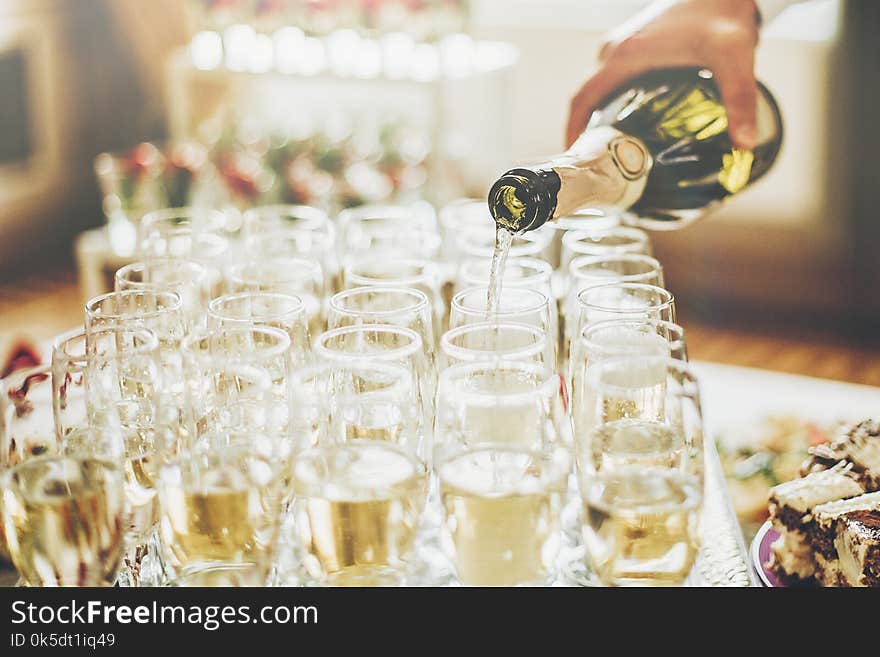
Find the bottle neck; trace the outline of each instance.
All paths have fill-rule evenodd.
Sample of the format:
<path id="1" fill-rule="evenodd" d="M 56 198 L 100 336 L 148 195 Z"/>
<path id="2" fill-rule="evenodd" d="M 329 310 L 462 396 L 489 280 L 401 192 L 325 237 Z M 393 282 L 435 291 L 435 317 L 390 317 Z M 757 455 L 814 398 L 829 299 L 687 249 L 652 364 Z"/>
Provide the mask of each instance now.
<path id="1" fill-rule="evenodd" d="M 652 164 L 652 158 L 646 146 L 638 139 L 622 133 L 610 127 L 600 127 L 586 130 L 569 150 L 547 162 L 533 167 L 514 169 L 503 175 L 493 186 L 489 196 L 489 205 L 496 222 L 514 232 L 533 230 L 546 223 L 585 208 L 604 209 L 609 208 L 626 209 L 636 202 L 644 189 Z"/>

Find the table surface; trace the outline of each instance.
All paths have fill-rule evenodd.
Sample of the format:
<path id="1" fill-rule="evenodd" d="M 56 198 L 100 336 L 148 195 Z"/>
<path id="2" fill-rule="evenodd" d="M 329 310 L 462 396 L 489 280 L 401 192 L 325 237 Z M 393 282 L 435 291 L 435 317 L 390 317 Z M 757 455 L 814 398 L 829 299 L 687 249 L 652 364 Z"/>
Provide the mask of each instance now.
<path id="1" fill-rule="evenodd" d="M 818 422 L 851 421 L 880 416 L 880 388 L 747 368 L 693 361 L 692 368 L 700 383 L 706 436 L 706 477 L 707 481 L 702 530 L 704 545 L 689 585 L 755 586 L 758 580 L 749 562 L 748 553 L 732 507 L 712 437 L 723 430 L 726 434 L 740 426 L 744 429 L 767 415 L 791 415 Z M 0 567 L 0 586 L 13 585 L 16 579 L 14 571 Z"/>

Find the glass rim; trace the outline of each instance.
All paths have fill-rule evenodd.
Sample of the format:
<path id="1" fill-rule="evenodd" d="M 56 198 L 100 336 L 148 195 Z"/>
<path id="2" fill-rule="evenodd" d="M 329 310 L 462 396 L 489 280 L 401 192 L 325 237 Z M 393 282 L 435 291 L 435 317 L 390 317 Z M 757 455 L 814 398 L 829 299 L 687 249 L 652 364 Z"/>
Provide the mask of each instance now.
<path id="1" fill-rule="evenodd" d="M 441 336 L 441 351 L 447 356 L 462 362 L 473 362 L 479 360 L 512 360 L 544 354 L 547 347 L 547 336 L 545 332 L 536 326 L 522 323 L 508 322 L 494 322 L 490 321 L 466 324 L 450 329 Z M 489 330 L 513 329 L 522 333 L 528 333 L 536 338 L 534 343 L 521 347 L 502 350 L 475 349 L 454 344 L 452 340 L 466 334 Z M 493 358 L 488 354 L 499 354 Z"/>
<path id="2" fill-rule="evenodd" d="M 359 361 L 372 359 L 379 360 L 400 360 L 421 354 L 424 348 L 421 336 L 415 331 L 408 328 L 383 324 L 370 324 L 335 328 L 321 333 L 313 339 L 313 352 L 317 355 L 332 361 L 345 360 L 354 360 Z M 410 344 L 386 350 L 374 351 L 363 353 L 337 350 L 326 346 L 326 342 L 339 336 L 366 332 L 403 335 L 410 339 Z"/>
<path id="3" fill-rule="evenodd" d="M 536 230 L 515 234 L 514 239 L 526 240 L 527 244 L 518 244 L 512 242 L 509 251 L 510 258 L 530 257 L 535 258 L 551 244 L 553 237 L 551 233 Z M 493 237 L 489 243 L 484 244 L 474 240 L 466 239 L 484 229 L 474 227 L 473 229 L 460 232 L 455 239 L 455 247 L 472 259 L 491 257 L 494 250 L 494 228 L 492 232 Z"/>
<path id="4" fill-rule="evenodd" d="M 506 290 L 514 289 L 518 293 L 530 294 L 539 297 L 535 304 L 513 310 L 500 309 L 492 314 L 498 318 L 534 312 L 540 312 L 546 309 L 549 313 L 549 297 L 541 291 L 526 287 L 507 288 Z M 484 298 L 488 298 L 488 286 L 466 288 L 458 292 L 453 296 L 450 308 L 468 316 L 478 315 L 487 316 L 485 305 L 479 309 L 465 307 L 462 300 L 465 296 L 483 292 Z M 502 300 L 504 293 L 504 289 L 502 289 Z"/>
<path id="5" fill-rule="evenodd" d="M 0 483 L 11 488 L 19 494 L 25 493 L 21 483 L 13 481 L 15 475 L 30 468 L 37 467 L 47 463 L 75 463 L 80 465 L 87 461 L 101 463 L 104 477 L 112 473 L 122 493 L 124 475 L 121 467 L 115 460 L 97 455 L 79 454 L 52 453 L 26 458 L 0 473 Z M 54 496 L 49 500 L 43 497 L 39 499 L 50 504 L 62 502 L 70 497 Z M 30 500 L 33 495 L 23 495 Z"/>
<path id="6" fill-rule="evenodd" d="M 251 349 L 244 353 L 228 354 L 221 354 L 211 353 L 207 356 L 212 359 L 258 361 L 282 356 L 289 351 L 291 343 L 290 336 L 284 331 L 278 328 L 260 325 L 250 325 L 246 326 L 235 326 L 212 330 L 210 329 L 198 331 L 185 336 L 181 342 L 181 351 L 185 354 L 190 354 L 197 358 L 204 358 L 204 349 L 198 346 L 199 343 L 229 334 L 237 334 L 254 333 L 272 337 L 276 342 L 270 345 L 261 345 L 256 349 Z"/>
<path id="7" fill-rule="evenodd" d="M 223 212 L 216 209 L 193 206 L 180 206 L 156 209 L 146 213 L 141 221 L 142 230 L 145 231 L 157 224 L 173 220 L 190 219 L 195 216 L 207 216 L 210 220 L 207 226 L 199 229 L 200 233 L 216 231 L 222 231 L 226 224 L 226 218 Z"/>
<path id="8" fill-rule="evenodd" d="M 208 315 L 221 321 L 246 323 L 257 322 L 282 321 L 295 314 L 305 313 L 305 304 L 300 296 L 286 293 L 253 291 L 255 292 L 238 292 L 221 295 L 211 300 L 208 306 Z M 292 304 L 291 308 L 270 314 L 262 315 L 258 317 L 247 317 L 239 315 L 234 316 L 229 313 L 224 314 L 220 308 L 224 304 L 247 300 L 263 299 L 273 299 L 279 301 L 288 302 Z"/>
<path id="9" fill-rule="evenodd" d="M 306 222 L 306 227 L 302 230 L 311 230 L 310 226 L 316 229 L 330 226 L 330 219 L 327 213 L 319 208 L 305 204 L 270 204 L 252 207 L 245 211 L 242 216 L 244 226 L 251 220 L 258 222 L 267 215 L 279 215 L 286 218 L 301 219 Z"/>
<path id="10" fill-rule="evenodd" d="M 346 229 L 351 222 L 378 219 L 416 219 L 426 227 L 433 227 L 436 223 L 432 213 L 426 211 L 430 206 L 425 203 L 416 202 L 411 204 L 377 203 L 370 203 L 356 207 L 346 209 L 341 211 L 338 216 L 339 223 Z"/>
<path id="11" fill-rule="evenodd" d="M 588 231 L 595 232 L 612 229 L 622 226 L 621 219 L 621 213 L 617 211 L 610 212 L 605 210 L 588 208 L 568 214 L 544 225 L 547 229 L 567 232 L 576 231 Z M 585 227 L 584 221 L 591 222 L 595 221 L 598 225 L 592 228 Z M 591 217 L 589 220 L 584 217 Z"/>
<path id="12" fill-rule="evenodd" d="M 299 386 L 313 380 L 318 376 L 329 375 L 337 372 L 350 370 L 361 371 L 371 370 L 380 372 L 409 375 L 406 367 L 392 362 L 385 362 L 381 360 L 357 359 L 350 363 L 326 362 L 308 365 L 294 370 L 290 375 L 289 379 Z"/>
<path id="13" fill-rule="evenodd" d="M 430 283 L 429 279 L 434 273 L 434 263 L 431 259 L 406 258 L 394 260 L 394 265 L 413 266 L 419 269 L 420 273 L 415 275 L 396 278 L 380 278 L 359 273 L 353 271 L 355 267 L 364 266 L 368 264 L 381 263 L 387 264 L 389 259 L 381 257 L 371 256 L 358 259 L 354 262 L 344 266 L 343 275 L 346 284 L 353 282 L 361 283 L 356 287 L 375 287 L 383 285 L 390 287 L 411 287 L 416 284 L 423 283 Z M 389 281 L 397 284 L 390 286 Z M 377 281 L 378 285 L 371 283 Z"/>
<path id="14" fill-rule="evenodd" d="M 263 271 L 267 269 L 287 273 L 285 277 L 277 279 L 272 282 L 283 283 L 302 280 L 302 276 L 296 275 L 304 271 L 313 277 L 313 282 L 322 282 L 323 272 L 320 263 L 305 258 L 282 256 L 272 256 L 265 258 L 250 258 L 244 261 L 232 264 L 226 270 L 226 276 L 235 283 L 246 285 L 262 285 L 266 284 L 252 276 L 245 277 L 244 272 L 251 267 L 256 267 Z M 297 273 L 292 271 L 298 269 Z"/>
<path id="15" fill-rule="evenodd" d="M 453 200 L 445 204 L 438 212 L 438 219 L 441 226 L 446 229 L 450 229 L 460 227 L 464 217 L 460 214 L 462 211 L 467 212 L 466 208 L 475 208 L 480 207 L 482 210 L 481 214 L 487 219 L 491 219 L 491 214 L 485 200 L 474 198 L 462 197 Z"/>
<path id="16" fill-rule="evenodd" d="M 87 319 L 128 320 L 135 319 L 147 319 L 157 317 L 168 313 L 182 310 L 182 302 L 180 294 L 174 291 L 154 288 L 147 289 L 132 289 L 108 292 L 89 299 L 85 305 Z M 98 311 L 98 307 L 108 300 L 129 297 L 147 296 L 150 295 L 157 298 L 164 297 L 170 299 L 172 303 L 156 310 L 116 312 L 110 313 Z M 90 332 L 87 322 L 86 333 Z"/>
<path id="17" fill-rule="evenodd" d="M 159 481 L 162 482 L 162 474 L 174 470 L 181 473 L 185 470 L 187 465 L 194 465 L 195 459 L 207 457 L 214 463 L 223 463 L 222 458 L 234 455 L 260 459 L 269 465 L 272 473 L 272 480 L 277 480 L 281 475 L 281 468 L 278 463 L 273 460 L 273 455 L 257 450 L 256 439 L 264 438 L 271 442 L 272 438 L 269 434 L 254 432 L 228 432 L 220 430 L 208 432 L 197 438 L 195 444 L 186 447 L 163 461 L 159 468 Z M 228 434 L 241 435 L 241 439 L 224 445 L 208 444 L 205 439 Z M 174 482 L 186 489 L 186 483 L 182 481 Z M 245 436 L 250 436 L 249 441 Z"/>
<path id="18" fill-rule="evenodd" d="M 682 390 L 669 393 L 677 397 L 685 397 L 694 401 L 699 405 L 700 400 L 699 379 L 694 373 L 690 363 L 667 355 L 621 354 L 602 358 L 588 365 L 586 369 L 594 371 L 635 362 L 643 366 L 647 363 L 662 363 L 667 371 L 667 377 L 670 372 L 674 372 L 681 380 Z"/>
<path id="19" fill-rule="evenodd" d="M 659 310 L 670 308 L 674 302 L 674 296 L 666 289 L 656 285 L 634 282 L 624 282 L 616 283 L 612 282 L 583 288 L 577 295 L 578 305 L 582 308 L 588 308 L 607 312 L 624 314 L 619 308 L 604 306 L 588 302 L 585 297 L 602 290 L 616 288 L 626 290 L 638 290 L 658 294 L 663 300 L 657 303 L 653 303 L 642 308 L 627 309 L 627 314 L 634 314 L 648 310 Z"/>
<path id="20" fill-rule="evenodd" d="M 516 256 L 508 259 L 505 265 L 505 273 L 509 272 L 508 267 L 522 265 L 533 268 L 536 272 L 525 276 L 509 280 L 504 277 L 504 286 L 525 287 L 538 283 L 550 283 L 554 269 L 551 264 L 545 260 L 532 256 Z M 477 280 L 476 273 L 467 269 L 486 264 L 491 265 L 491 259 L 483 258 L 471 258 L 462 263 L 459 275 L 466 284 Z M 485 272 L 478 279 L 485 280 Z M 480 285 L 473 285 L 468 287 L 477 287 Z"/>
<path id="21" fill-rule="evenodd" d="M 295 240 L 302 235 L 319 242 L 316 250 L 320 252 L 329 252 L 334 246 L 334 236 L 329 232 L 300 227 L 286 226 L 278 226 L 267 229 L 256 234 L 247 235 L 244 239 L 245 248 L 252 250 L 255 245 L 282 240 Z M 290 257 L 294 258 L 300 256 L 287 256 L 281 255 L 269 257 Z M 259 253 L 251 257 L 259 257 Z"/>
<path id="22" fill-rule="evenodd" d="M 661 275 L 663 270 L 662 265 L 657 258 L 649 255 L 639 253 L 613 252 L 602 255 L 581 255 L 577 256 L 570 261 L 568 265 L 568 271 L 569 275 L 575 278 L 581 277 L 575 271 L 586 265 L 598 264 L 604 262 L 637 262 L 651 267 L 650 269 L 636 274 L 620 274 L 621 278 L 632 277 L 641 277 L 650 275 L 655 273 Z"/>
<path id="23" fill-rule="evenodd" d="M 372 317 L 378 317 L 395 316 L 401 314 L 426 310 L 430 311 L 430 301 L 427 295 L 420 290 L 408 287 L 378 286 L 362 286 L 343 290 L 331 296 L 329 300 L 329 307 L 332 312 L 351 317 L 363 316 Z M 411 305 L 404 307 L 387 310 L 353 310 L 342 306 L 340 302 L 353 297 L 375 293 L 407 296 L 414 299 Z"/>
<path id="24" fill-rule="evenodd" d="M 610 252 L 619 251 L 624 249 L 631 244 L 649 245 L 650 237 L 648 233 L 638 228 L 621 225 L 606 228 L 569 230 L 565 232 L 562 238 L 563 247 L 582 255 L 597 255 L 586 250 L 584 246 L 578 246 L 583 239 L 598 238 L 609 236 L 619 236 L 631 238 L 629 244 L 603 245 Z"/>
<path id="25" fill-rule="evenodd" d="M 90 362 L 94 359 L 106 359 L 111 358 L 120 353 L 128 355 L 143 355 L 157 352 L 159 347 L 158 338 L 154 331 L 142 327 L 115 326 L 111 327 L 102 327 L 90 332 L 84 331 L 87 347 L 85 361 Z M 109 354 L 104 351 L 98 352 L 97 348 L 99 343 L 97 339 L 108 335 L 114 337 L 124 333 L 138 336 L 144 341 L 139 345 L 123 347 L 123 350 Z"/>
<path id="26" fill-rule="evenodd" d="M 114 275 L 114 282 L 118 284 L 123 282 L 130 287 L 126 289 L 168 289 L 164 286 L 182 285 L 190 282 L 201 283 L 208 277 L 208 270 L 205 265 L 194 260 L 167 256 L 161 256 L 142 261 L 129 263 L 117 269 Z M 130 280 L 130 274 L 139 271 L 142 275 L 148 266 L 152 267 L 157 263 L 161 265 L 174 264 L 191 270 L 192 277 L 170 282 L 156 282 L 134 281 Z"/>
<path id="27" fill-rule="evenodd" d="M 509 403 L 524 402 L 534 402 L 539 398 L 551 398 L 560 394 L 561 376 L 546 365 L 524 361 L 502 360 L 479 360 L 477 361 L 456 363 L 444 369 L 439 375 L 437 387 L 438 407 L 442 404 L 444 395 L 448 395 L 451 385 L 454 395 L 467 395 L 467 405 L 486 406 L 498 405 L 498 399 Z M 527 390 L 511 392 L 489 392 L 470 390 L 462 390 L 460 385 L 454 382 L 466 380 L 476 372 L 494 372 L 517 371 L 537 376 L 541 379 Z"/>
<path id="28" fill-rule="evenodd" d="M 650 318 L 621 317 L 601 321 L 586 325 L 580 331 L 579 340 L 586 345 L 591 345 L 601 350 L 602 346 L 594 341 L 588 334 L 617 327 L 632 327 L 637 329 L 643 327 L 661 327 L 675 334 L 675 338 L 671 339 L 658 333 L 656 334 L 668 342 L 672 350 L 686 347 L 686 339 L 684 327 L 672 321 Z"/>

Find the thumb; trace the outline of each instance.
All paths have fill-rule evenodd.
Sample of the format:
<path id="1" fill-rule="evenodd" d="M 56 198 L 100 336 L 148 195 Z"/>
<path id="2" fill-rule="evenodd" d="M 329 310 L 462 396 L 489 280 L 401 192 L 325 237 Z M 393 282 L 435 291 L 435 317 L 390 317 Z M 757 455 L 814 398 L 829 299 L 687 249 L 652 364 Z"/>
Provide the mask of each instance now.
<path id="1" fill-rule="evenodd" d="M 753 71 L 753 61 L 742 61 L 738 64 L 725 66 L 715 71 L 718 84 L 728 119 L 728 131 L 735 146 L 751 151 L 756 145 L 757 139 L 756 117 L 757 85 Z"/>

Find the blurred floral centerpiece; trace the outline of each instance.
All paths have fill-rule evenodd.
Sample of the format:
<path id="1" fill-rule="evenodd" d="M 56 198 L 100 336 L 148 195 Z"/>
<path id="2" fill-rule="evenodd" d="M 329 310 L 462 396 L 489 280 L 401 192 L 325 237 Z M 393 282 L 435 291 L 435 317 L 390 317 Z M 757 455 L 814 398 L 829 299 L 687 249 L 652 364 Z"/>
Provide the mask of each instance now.
<path id="1" fill-rule="evenodd" d="M 164 207 L 181 207 L 187 205 L 207 206 L 214 202 L 209 198 L 212 186 L 213 170 L 206 149 L 195 142 L 179 142 L 161 146 L 150 143 L 142 143 L 124 152 L 99 154 L 95 161 L 95 171 L 103 197 L 103 208 L 107 220 L 111 249 L 120 256 L 132 256 L 136 247 L 137 229 L 145 213 Z"/>

